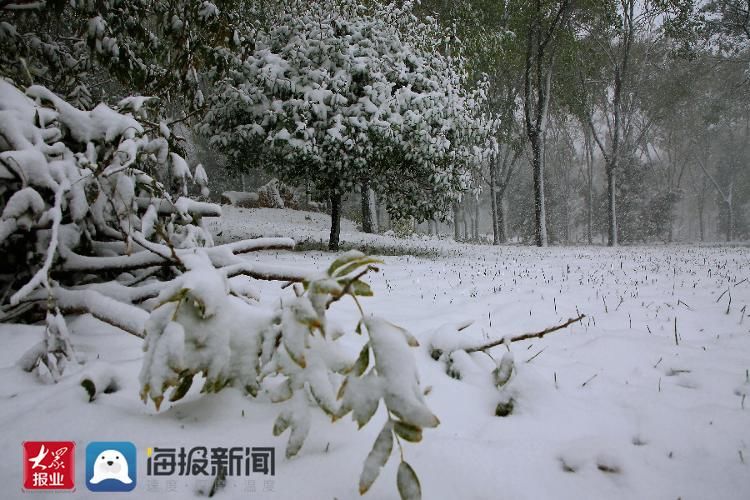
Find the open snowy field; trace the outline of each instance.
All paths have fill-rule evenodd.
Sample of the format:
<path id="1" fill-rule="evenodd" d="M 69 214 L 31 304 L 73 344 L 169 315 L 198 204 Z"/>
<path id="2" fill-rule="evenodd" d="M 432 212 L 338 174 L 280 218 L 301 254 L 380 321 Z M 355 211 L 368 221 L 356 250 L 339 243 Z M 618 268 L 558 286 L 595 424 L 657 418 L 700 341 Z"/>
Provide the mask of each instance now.
<path id="1" fill-rule="evenodd" d="M 352 223 L 343 223 L 342 240 L 346 244 L 411 250 L 418 255 L 387 255 L 379 273 L 368 276 L 376 296 L 361 300 L 364 308 L 410 330 L 422 345 L 415 349 L 423 387 L 431 387 L 425 401 L 442 422 L 436 429 L 425 429 L 422 443 L 405 445 L 403 454 L 419 475 L 425 499 L 750 499 L 750 310 L 750 250 L 745 247 L 672 246 L 611 248 L 538 248 L 459 245 L 440 239 L 403 240 L 357 233 Z M 230 478 L 218 498 L 297 499 L 350 499 L 359 497 L 357 487 L 362 465 L 386 417 L 383 407 L 360 432 L 348 416 L 334 424 L 321 412 L 315 413 L 310 434 L 297 458 L 283 459 L 287 436 L 273 437 L 271 431 L 278 408 L 263 396 L 254 401 L 231 389 L 212 395 L 199 395 L 197 383 L 182 402 L 164 405 L 160 412 L 140 402 L 138 376 L 142 361 L 141 340 L 85 316 L 72 322 L 72 338 L 78 351 L 88 359 L 85 366 L 68 369 L 58 385 L 46 385 L 16 366 L 16 361 L 43 333 L 42 327 L 0 326 L 3 348 L 0 352 L 0 444 L 9 454 L 0 466 L 4 498 L 29 498 L 21 492 L 21 440 L 75 440 L 77 463 L 83 465 L 85 445 L 90 441 L 133 441 L 142 455 L 147 447 L 232 446 L 275 446 L 275 477 Z M 444 325 L 474 322 L 455 336 L 472 345 L 555 325 L 584 313 L 585 320 L 540 339 L 511 343 L 516 366 L 509 383 L 500 391 L 492 384 L 491 371 L 506 349 L 502 346 L 457 358 L 453 366 L 461 380 L 448 376 L 445 362 L 432 360 L 429 347 L 432 334 Z M 330 222 L 326 215 L 266 209 L 238 210 L 225 207 L 224 219 L 210 222 L 220 242 L 255 235 L 281 235 L 303 240 L 324 240 Z M 147 477 L 139 454 L 138 488 L 129 495 L 141 498 L 190 498 L 207 485 L 175 476 L 175 483 Z M 332 254 L 318 251 L 252 253 L 248 258 L 323 269 L 334 259 Z M 83 371 L 96 369 L 114 370 L 121 388 L 90 403 L 79 383 Z M 398 499 L 395 481 L 398 460 L 394 455 L 364 499 Z M 352 331 L 360 315 L 354 303 L 344 301 L 331 310 L 331 317 Z M 494 416 L 497 404 L 512 397 L 516 405 L 507 417 Z M 264 283 L 264 300 L 277 300 L 282 291 L 278 283 Z M 83 487 L 83 470 L 79 469 L 75 498 L 98 497 Z M 360 346 L 351 343 L 352 357 Z"/>

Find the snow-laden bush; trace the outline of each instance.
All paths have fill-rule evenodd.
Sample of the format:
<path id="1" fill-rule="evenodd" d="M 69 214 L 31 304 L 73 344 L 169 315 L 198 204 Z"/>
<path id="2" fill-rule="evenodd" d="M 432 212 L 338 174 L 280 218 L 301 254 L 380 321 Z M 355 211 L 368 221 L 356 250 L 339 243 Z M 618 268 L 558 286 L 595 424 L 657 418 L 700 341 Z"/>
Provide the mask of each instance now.
<path id="1" fill-rule="evenodd" d="M 218 207 L 170 195 L 164 186 L 175 183 L 185 193 L 192 175 L 181 155 L 169 151 L 169 141 L 158 131 L 148 130 L 139 120 L 146 112 L 147 99 L 125 99 L 119 104 L 120 112 L 101 103 L 90 111 L 79 110 L 43 87 L 31 86 L 24 93 L 7 82 L 0 80 L 0 198 L 4 207 L 0 219 L 0 248 L 7 257 L 2 265 L 5 285 L 9 289 L 5 301 L 16 307 L 40 286 L 50 289 L 57 284 L 72 284 L 84 281 L 100 281 L 92 273 L 117 273 L 149 266 L 145 255 L 156 256 L 171 249 L 212 245 L 211 235 L 202 228 L 201 213 L 219 215 Z"/>
<path id="2" fill-rule="evenodd" d="M 415 442 L 421 441 L 423 427 L 436 427 L 439 422 L 425 404 L 410 346 L 418 346 L 417 340 L 410 333 L 380 318 L 363 314 L 356 331 L 364 337 L 364 344 L 356 360 L 349 358 L 338 340 L 347 333 L 326 318 L 326 310 L 333 303 L 348 295 L 360 305 L 357 297 L 373 295 L 370 287 L 360 279 L 378 262 L 356 251 L 350 251 L 335 260 L 323 274 L 311 275 L 295 287 L 295 295 L 283 298 L 275 310 L 250 302 L 233 293 L 231 281 L 205 255 L 197 254 L 184 261 L 189 270 L 161 292 L 146 325 L 146 354 L 140 377 L 143 400 L 151 399 L 158 409 L 167 395 L 170 401 L 182 399 L 190 388 L 196 375 L 202 375 L 202 392 L 217 392 L 226 387 L 236 387 L 254 398 L 264 394 L 273 402 L 284 405 L 272 429 L 276 436 L 290 430 L 286 454 L 290 458 L 299 452 L 310 430 L 311 403 L 336 420 L 350 413 L 360 428 L 369 422 L 383 400 L 388 416 L 384 427 L 365 463 L 360 482 L 360 493 L 367 491 L 390 456 L 394 438 Z M 404 478 L 399 472 L 399 489 L 404 480 L 410 488 L 419 488 L 413 471 Z"/>
<path id="3" fill-rule="evenodd" d="M 164 186 L 173 184 L 186 191 L 191 172 L 179 154 L 169 152 L 169 143 L 163 132 L 169 129 L 165 124 L 155 132 L 141 123 L 147 114 L 148 98 L 130 98 L 119 103 L 119 111 L 101 104 L 88 111 L 79 110 L 43 87 L 33 85 L 24 92 L 0 79 L 0 251 L 5 257 L 0 265 L 0 280 L 5 291 L 2 301 L 3 320 L 20 319 L 33 320 L 46 315 L 48 326 L 47 353 L 38 357 L 43 363 L 28 360 L 27 366 L 47 371 L 55 378 L 62 368 L 46 354 L 54 352 L 56 361 L 70 358 L 69 349 L 58 349 L 69 344 L 61 311 L 96 308 L 96 304 L 87 305 L 79 284 L 108 282 L 117 277 L 120 284 L 141 281 L 134 271 L 162 264 L 176 249 L 212 245 L 211 235 L 202 228 L 201 213 L 218 215 L 218 207 L 170 195 Z M 100 315 L 110 314 L 104 306 Z"/>
<path id="4" fill-rule="evenodd" d="M 391 454 L 394 440 L 421 441 L 422 429 L 439 424 L 425 404 L 410 346 L 417 345 L 413 336 L 387 321 L 364 314 L 358 298 L 373 294 L 362 278 L 377 261 L 355 251 L 340 255 L 325 272 L 317 273 L 245 259 L 238 254 L 257 250 L 293 248 L 294 241 L 284 238 L 262 238 L 215 246 L 202 225 L 201 215 L 220 215 L 219 207 L 169 193 L 185 194 L 191 179 L 205 189 L 205 174 L 198 166 L 193 171 L 179 154 L 170 150 L 168 125 L 148 125 L 145 98 L 124 99 L 115 110 L 101 103 L 90 111 L 79 110 L 45 88 L 32 85 L 24 92 L 0 79 L 0 250 L 6 257 L 2 270 L 2 321 L 46 321 L 46 337 L 25 354 L 19 365 L 48 379 L 58 380 L 67 363 L 78 362 L 64 316 L 86 313 L 145 340 L 140 382 L 144 401 L 152 400 L 158 409 L 166 395 L 172 402 L 183 398 L 197 375 L 202 381 L 202 391 L 211 393 L 233 386 L 253 397 L 266 398 L 283 405 L 272 431 L 278 435 L 290 429 L 287 457 L 293 457 L 301 448 L 310 429 L 311 411 L 316 406 L 336 420 L 350 413 L 361 428 L 373 417 L 382 399 L 387 412 L 386 423 L 364 465 L 359 491 L 366 492 Z M 350 358 L 337 340 L 347 333 L 326 319 L 326 310 L 347 295 L 356 302 L 363 314 L 356 330 L 364 337 L 360 356 Z M 396 483 L 404 498 L 419 498 L 419 482 L 412 468 L 402 460 Z M 255 283 L 257 279 L 295 282 L 278 300 L 262 302 Z M 114 379 L 95 372 L 81 379 L 90 399 L 113 388 Z"/>

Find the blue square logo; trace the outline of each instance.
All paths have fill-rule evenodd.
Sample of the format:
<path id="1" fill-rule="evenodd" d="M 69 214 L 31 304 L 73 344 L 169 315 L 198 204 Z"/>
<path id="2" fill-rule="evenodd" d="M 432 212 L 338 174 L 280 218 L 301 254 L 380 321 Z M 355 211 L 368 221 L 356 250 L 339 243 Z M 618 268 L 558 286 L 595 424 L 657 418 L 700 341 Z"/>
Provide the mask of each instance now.
<path id="1" fill-rule="evenodd" d="M 126 492 L 131 491 L 136 487 L 137 477 L 136 446 L 130 442 L 90 442 L 86 449 L 86 485 L 89 490 L 95 492 Z"/>

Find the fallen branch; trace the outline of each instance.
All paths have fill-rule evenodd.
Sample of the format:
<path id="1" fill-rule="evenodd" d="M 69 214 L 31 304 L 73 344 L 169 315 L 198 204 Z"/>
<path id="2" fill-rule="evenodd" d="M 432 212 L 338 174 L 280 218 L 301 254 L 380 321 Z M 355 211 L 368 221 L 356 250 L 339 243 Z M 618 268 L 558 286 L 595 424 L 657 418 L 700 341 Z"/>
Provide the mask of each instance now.
<path id="1" fill-rule="evenodd" d="M 146 250 L 127 255 L 101 257 L 80 255 L 68 250 L 61 253 L 64 260 L 57 270 L 63 272 L 78 272 L 127 271 L 155 266 L 165 266 L 180 265 L 173 259 L 168 257 L 171 253 L 171 249 L 166 245 L 151 243 L 147 252 Z M 294 241 L 288 238 L 259 238 L 257 239 L 245 240 L 203 249 L 215 265 L 220 266 L 236 263 L 231 261 L 232 255 L 264 250 L 291 250 L 294 246 Z M 177 250 L 175 254 L 179 257 L 193 253 L 193 250 Z"/>
<path id="2" fill-rule="evenodd" d="M 196 201 L 182 196 L 173 202 L 164 198 L 158 199 L 154 199 L 143 197 L 137 197 L 135 201 L 139 209 L 144 211 L 154 204 L 159 215 L 167 215 L 177 213 L 184 212 L 205 217 L 221 217 L 222 213 L 219 205 L 211 203 Z"/>
<path id="3" fill-rule="evenodd" d="M 146 336 L 144 330 L 149 313 L 139 308 L 116 300 L 90 289 L 86 290 L 71 290 L 58 287 L 53 287 L 53 294 L 60 310 L 66 314 L 83 314 L 88 313 L 100 320 L 142 339 Z"/>
<path id="4" fill-rule="evenodd" d="M 569 319 L 565 322 L 556 326 L 550 327 L 538 332 L 527 333 L 511 337 L 506 337 L 502 339 L 478 346 L 464 349 L 468 353 L 488 350 L 492 348 L 503 344 L 506 342 L 514 342 L 536 338 L 540 338 L 549 333 L 563 329 L 570 325 L 580 321 L 586 317 L 584 314 L 580 314 L 578 317 Z"/>
<path id="5" fill-rule="evenodd" d="M 297 269 L 287 266 L 246 262 L 235 264 L 219 268 L 224 271 L 229 278 L 240 275 L 244 275 L 256 279 L 268 281 L 285 281 L 288 283 L 300 282 L 313 279 L 318 273 Z"/>

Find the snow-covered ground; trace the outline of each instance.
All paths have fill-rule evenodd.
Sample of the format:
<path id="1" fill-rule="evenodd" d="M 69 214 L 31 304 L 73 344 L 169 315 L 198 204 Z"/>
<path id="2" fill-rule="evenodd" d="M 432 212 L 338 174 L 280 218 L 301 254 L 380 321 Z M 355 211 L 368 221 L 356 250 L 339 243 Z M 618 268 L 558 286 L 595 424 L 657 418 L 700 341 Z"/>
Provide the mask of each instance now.
<path id="1" fill-rule="evenodd" d="M 362 301 L 364 308 L 411 330 L 422 344 L 415 350 L 423 386 L 432 387 L 425 399 L 442 423 L 435 429 L 425 429 L 422 443 L 405 445 L 404 454 L 420 477 L 424 499 L 455 499 L 750 499 L 750 310 L 750 252 L 747 248 L 674 246 L 610 248 L 538 248 L 457 245 L 446 239 L 402 239 L 357 233 L 352 223 L 343 223 L 344 242 L 419 254 L 386 256 L 380 273 L 369 276 L 376 296 Z M 334 424 L 320 412 L 314 419 L 312 431 L 298 457 L 288 461 L 282 457 L 287 435 L 276 438 L 270 432 L 278 409 L 271 403 L 250 399 L 233 390 L 202 396 L 195 386 L 183 401 L 157 411 L 140 403 L 137 377 L 142 360 L 141 340 L 85 316 L 71 322 L 75 347 L 89 360 L 85 366 L 69 370 L 59 383 L 47 386 L 14 365 L 23 352 L 41 337 L 41 328 L 0 325 L 3 348 L 0 352 L 0 444 L 9 454 L 0 466 L 4 498 L 28 497 L 21 492 L 21 440 L 75 440 L 78 468 L 76 498 L 97 497 L 85 489 L 83 477 L 84 449 L 88 441 L 134 441 L 141 454 L 150 446 L 276 446 L 276 474 L 271 485 L 262 475 L 230 480 L 218 498 L 313 499 L 355 499 L 361 467 L 385 418 L 383 407 L 360 432 L 348 417 Z M 447 376 L 444 364 L 429 357 L 429 338 L 438 327 L 474 319 L 473 325 L 457 334 L 478 344 L 514 333 L 537 331 L 580 314 L 588 315 L 582 322 L 535 340 L 511 344 L 517 368 L 503 394 L 491 384 L 492 358 L 480 352 L 468 356 L 460 363 L 461 381 Z M 210 222 L 220 242 L 255 235 L 282 235 L 322 242 L 327 236 L 329 219 L 325 215 L 268 209 L 240 210 L 226 207 L 223 220 Z M 173 484 L 148 478 L 140 461 L 137 489 L 129 495 L 141 498 L 183 498 L 206 486 L 181 477 Z M 116 372 L 121 388 L 90 403 L 79 383 L 82 373 L 107 363 Z M 322 268 L 334 258 L 328 252 L 308 251 L 252 253 L 248 258 Z M 395 481 L 398 459 L 393 456 L 365 498 L 398 498 Z M 332 309 L 330 316 L 353 330 L 359 314 L 354 304 L 343 302 Z M 516 409 L 507 417 L 494 416 L 498 400 L 514 397 Z M 276 282 L 262 285 L 269 301 L 283 293 Z M 506 349 L 501 345 L 488 352 L 497 360 Z"/>

